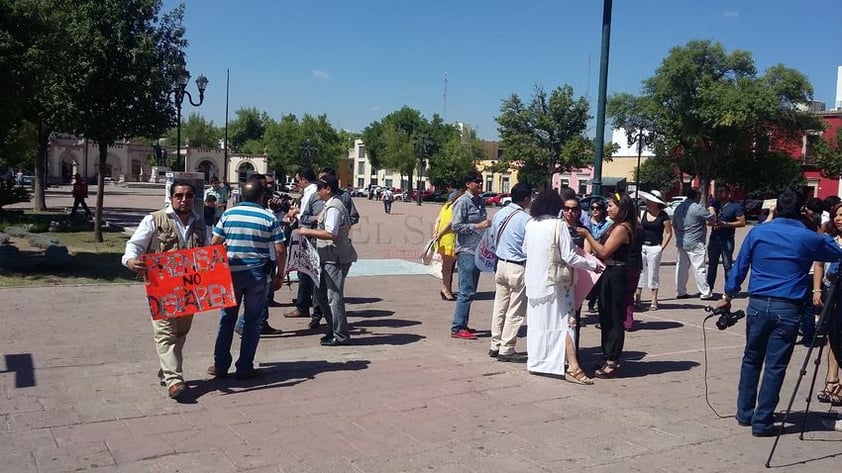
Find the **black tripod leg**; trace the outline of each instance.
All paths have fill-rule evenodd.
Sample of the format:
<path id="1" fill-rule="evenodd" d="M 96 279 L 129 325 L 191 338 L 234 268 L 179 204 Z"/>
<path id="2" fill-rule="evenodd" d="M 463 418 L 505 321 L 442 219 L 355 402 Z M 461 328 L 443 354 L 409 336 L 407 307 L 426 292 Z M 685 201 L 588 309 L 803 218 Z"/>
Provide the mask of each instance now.
<path id="1" fill-rule="evenodd" d="M 806 405 L 804 415 L 802 419 L 802 424 L 799 439 L 803 440 L 806 427 L 807 414 L 809 413 L 810 406 L 819 369 L 821 362 L 822 355 L 824 350 L 824 345 L 820 345 L 817 355 L 814 362 L 814 367 L 813 374 L 806 400 Z M 814 347 L 817 342 L 819 336 L 817 331 L 812 342 Z M 800 376 L 802 376 L 806 373 L 801 373 Z M 809 349 L 807 355 L 809 358 Z"/>

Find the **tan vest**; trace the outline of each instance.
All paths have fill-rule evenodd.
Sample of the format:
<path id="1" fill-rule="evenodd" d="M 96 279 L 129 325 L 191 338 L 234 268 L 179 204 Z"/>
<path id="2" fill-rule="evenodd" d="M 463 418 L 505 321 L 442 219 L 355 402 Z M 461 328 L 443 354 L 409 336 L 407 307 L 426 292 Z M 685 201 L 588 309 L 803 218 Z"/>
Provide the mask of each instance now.
<path id="1" fill-rule="evenodd" d="M 155 228 L 155 232 L 146 253 L 155 253 L 199 247 L 205 245 L 206 239 L 206 230 L 200 219 L 195 219 L 188 232 L 188 237 L 185 242 L 174 220 L 178 216 L 168 214 L 164 208 L 151 214 Z"/>
<path id="2" fill-rule="evenodd" d="M 325 204 L 324 208 L 319 215 L 318 224 L 318 229 L 325 230 L 325 225 L 324 221 L 328 209 L 332 208 L 337 210 L 340 213 L 338 234 L 334 240 L 329 240 L 317 239 L 316 244 L 321 263 L 330 262 L 341 264 L 348 264 L 357 261 L 357 254 L 349 237 L 350 228 L 351 228 L 349 216 L 344 204 L 337 197 L 331 197 Z"/>

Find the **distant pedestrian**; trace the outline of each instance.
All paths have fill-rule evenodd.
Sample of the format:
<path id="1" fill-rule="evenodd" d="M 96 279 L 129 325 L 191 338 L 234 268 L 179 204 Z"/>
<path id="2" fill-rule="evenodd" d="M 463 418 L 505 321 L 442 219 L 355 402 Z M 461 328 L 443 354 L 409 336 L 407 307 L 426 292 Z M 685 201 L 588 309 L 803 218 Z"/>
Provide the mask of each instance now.
<path id="1" fill-rule="evenodd" d="M 588 222 L 588 226 L 593 237 L 598 241 L 602 236 L 610 227 L 613 222 L 607 217 L 605 201 L 597 199 L 593 199 L 590 204 L 590 213 Z M 601 277 L 596 283 L 587 296 L 588 308 L 588 313 L 596 313 L 596 306 L 599 295 Z"/>
<path id="2" fill-rule="evenodd" d="M 92 214 L 85 201 L 88 196 L 88 184 L 82 179 L 81 175 L 77 173 L 74 178 L 72 193 L 74 200 L 73 206 L 70 215 L 74 217 L 80 205 L 85 211 L 88 218 L 90 218 Z"/>
<path id="3" fill-rule="evenodd" d="M 711 221 L 716 217 L 698 202 L 700 194 L 698 189 L 692 188 L 686 192 L 686 199 L 676 207 L 673 216 L 673 227 L 675 235 L 677 251 L 677 257 L 675 273 L 676 289 L 676 298 L 683 299 L 690 297 L 687 292 L 687 285 L 690 269 L 693 269 L 700 299 L 705 300 L 713 299 L 712 291 L 707 281 L 705 262 L 705 241 L 707 222 Z"/>
<path id="4" fill-rule="evenodd" d="M 227 208 L 228 199 L 230 195 L 224 186 L 221 185 L 219 179 L 215 177 L 212 177 L 211 182 L 211 188 L 205 192 L 205 196 L 212 195 L 216 198 L 216 203 L 215 212 L 212 221 L 208 222 L 208 224 L 215 225 L 221 215 Z"/>
<path id="5" fill-rule="evenodd" d="M 480 273 L 475 263 L 475 251 L 482 237 L 483 231 L 491 225 L 491 221 L 487 219 L 487 215 L 483 200 L 479 195 L 482 189 L 482 176 L 476 171 L 471 170 L 463 179 L 463 186 L 466 192 L 456 200 L 453 206 L 453 214 L 452 229 L 457 235 L 456 249 L 459 281 L 459 290 L 451 330 L 451 336 L 455 338 L 475 340 L 477 338 L 468 327 L 471 304 L 475 296 Z"/>
<path id="6" fill-rule="evenodd" d="M 206 246 L 206 230 L 193 211 L 195 194 L 193 185 L 185 181 L 175 181 L 170 189 L 170 205 L 145 217 L 127 243 L 121 263 L 128 268 L 141 274 L 147 269 L 141 255 L 148 253 L 158 253 Z M 169 398 L 179 399 L 186 390 L 182 371 L 183 359 L 182 350 L 192 323 L 193 315 L 172 318 L 166 318 L 152 321 L 153 331 L 160 367 L 158 374 L 161 385 L 167 386 Z"/>
<path id="7" fill-rule="evenodd" d="M 259 179 L 250 178 L 242 188 L 243 203 L 224 212 L 214 229 L 212 244 L 226 244 L 237 306 L 222 309 L 214 351 L 214 364 L 208 368 L 208 374 L 215 377 L 226 377 L 232 361 L 230 352 L 240 305 L 244 305 L 244 323 L 239 358 L 236 364 L 236 377 L 240 379 L 254 378 L 260 374 L 254 366 L 254 359 L 259 341 L 260 319 L 267 302 L 265 265 L 270 259 L 269 245 L 273 245 L 277 258 L 278 269 L 272 283 L 272 289 L 276 290 L 282 285 L 286 255 L 283 235 L 278 221 L 272 213 L 263 207 L 264 191 L 263 183 Z"/>
<path id="8" fill-rule="evenodd" d="M 386 214 L 391 214 L 391 210 L 393 199 L 394 201 L 393 193 L 390 188 L 386 188 L 383 192 L 381 197 L 384 205 L 384 209 Z"/>

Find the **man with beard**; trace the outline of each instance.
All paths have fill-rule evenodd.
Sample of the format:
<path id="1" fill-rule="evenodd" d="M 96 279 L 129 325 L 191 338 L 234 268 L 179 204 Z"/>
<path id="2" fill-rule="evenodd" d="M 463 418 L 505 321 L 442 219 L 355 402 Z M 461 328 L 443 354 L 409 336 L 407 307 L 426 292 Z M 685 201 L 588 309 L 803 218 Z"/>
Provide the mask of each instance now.
<path id="1" fill-rule="evenodd" d="M 193 213 L 196 191 L 191 183 L 183 181 L 175 181 L 170 189 L 170 205 L 145 217 L 127 243 L 125 252 L 122 258 L 123 266 L 142 274 L 146 269 L 145 263 L 141 257 L 143 254 L 173 251 L 204 246 L 206 242 L 206 230 L 200 219 Z M 167 387 L 169 398 L 179 399 L 186 390 L 182 368 L 183 361 L 182 350 L 192 323 L 193 315 L 152 321 L 154 337 L 160 364 L 158 375 L 161 385 Z"/>

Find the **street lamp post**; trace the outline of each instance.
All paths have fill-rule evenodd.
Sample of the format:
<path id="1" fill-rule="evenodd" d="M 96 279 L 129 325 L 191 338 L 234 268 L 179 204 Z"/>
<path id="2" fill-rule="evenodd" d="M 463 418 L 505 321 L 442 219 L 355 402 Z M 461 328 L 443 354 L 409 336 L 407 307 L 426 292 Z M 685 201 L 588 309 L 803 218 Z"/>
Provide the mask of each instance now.
<path id="1" fill-rule="evenodd" d="M 319 149 L 312 144 L 310 139 L 307 139 L 300 147 L 301 152 L 305 158 L 307 163 L 307 167 L 312 168 L 313 162 L 313 156 Z"/>
<path id="2" fill-rule="evenodd" d="M 204 75 L 200 75 L 195 81 L 199 92 L 199 98 L 198 102 L 194 102 L 193 97 L 186 88 L 190 78 L 190 72 L 180 66 L 176 80 L 175 89 L 173 90 L 177 112 L 177 151 L 178 159 L 182 160 L 181 149 L 181 116 L 183 100 L 186 95 L 190 104 L 195 107 L 200 106 L 203 102 L 205 90 L 209 81 Z M 188 171 L 186 156 L 184 158 L 184 172 Z"/>
<path id="3" fill-rule="evenodd" d="M 423 172 L 425 165 L 425 157 L 432 142 L 428 137 L 424 136 L 418 141 L 419 153 L 419 164 L 417 186 L 417 205 L 421 207 L 423 198 L 422 194 L 423 178 Z"/>
<path id="4" fill-rule="evenodd" d="M 636 134 L 632 135 L 628 135 L 629 145 L 637 143 L 637 151 L 638 151 L 636 168 L 635 185 L 636 189 L 635 194 L 635 199 L 639 199 L 641 157 L 644 147 L 651 145 L 654 139 L 654 134 L 649 130 L 643 127 L 639 127 Z"/>

